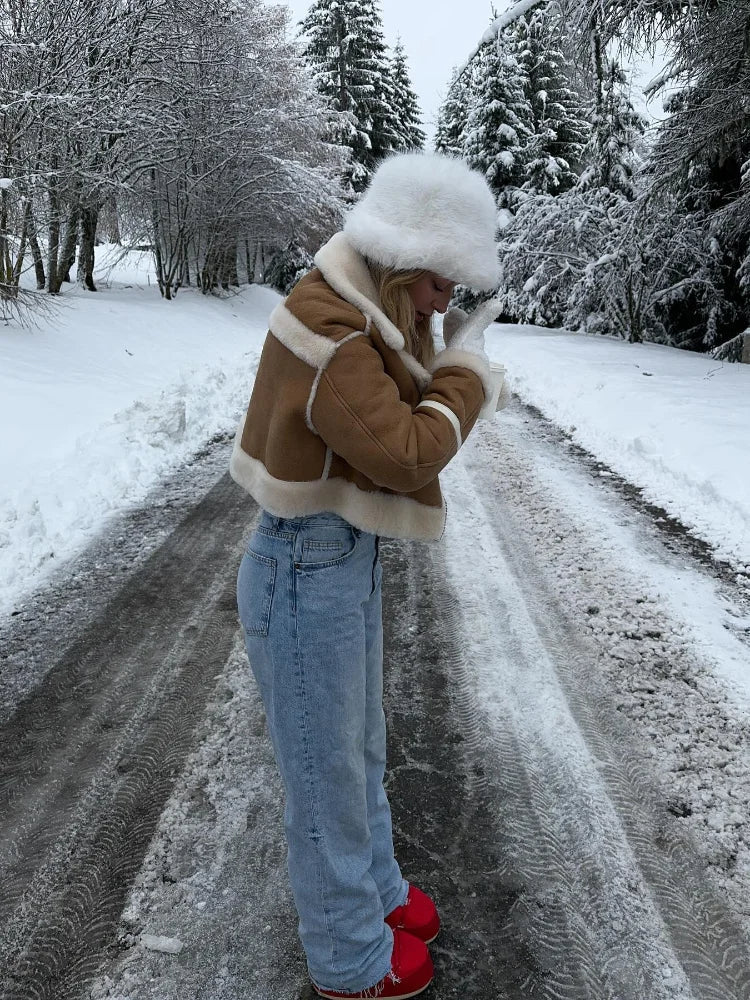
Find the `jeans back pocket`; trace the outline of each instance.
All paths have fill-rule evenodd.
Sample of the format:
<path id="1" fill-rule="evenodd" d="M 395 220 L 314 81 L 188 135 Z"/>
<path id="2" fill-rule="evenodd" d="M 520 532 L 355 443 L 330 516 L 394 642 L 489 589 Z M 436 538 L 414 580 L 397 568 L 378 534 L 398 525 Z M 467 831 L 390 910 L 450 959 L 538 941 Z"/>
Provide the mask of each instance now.
<path id="1" fill-rule="evenodd" d="M 277 564 L 276 559 L 262 555 L 248 548 L 240 566 L 237 585 L 237 596 L 239 615 L 246 634 L 264 637 L 268 635 Z"/>

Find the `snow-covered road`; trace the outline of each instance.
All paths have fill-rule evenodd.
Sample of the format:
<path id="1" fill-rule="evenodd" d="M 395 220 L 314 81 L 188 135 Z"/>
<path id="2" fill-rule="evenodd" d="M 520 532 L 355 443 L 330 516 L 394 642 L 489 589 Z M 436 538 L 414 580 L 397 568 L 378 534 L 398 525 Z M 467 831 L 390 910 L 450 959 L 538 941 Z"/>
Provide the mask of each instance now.
<path id="1" fill-rule="evenodd" d="M 383 544 L 391 794 L 399 855 L 406 874 L 436 894 L 445 928 L 433 949 L 438 971 L 433 997 L 643 1000 L 733 1000 L 750 997 L 750 893 L 748 725 L 748 619 L 747 594 L 682 529 L 629 495 L 627 489 L 533 412 L 515 402 L 500 421 L 479 426 L 443 478 L 450 511 L 447 533 L 438 545 L 391 542 Z M 219 485 L 192 511 L 190 480 L 197 500 L 223 468 L 226 442 L 157 494 L 75 565 L 67 591 L 46 597 L 59 616 L 39 629 L 40 614 L 21 616 L 1 653 L 7 665 L 34 660 L 46 686 L 26 692 L 29 719 L 52 702 L 68 731 L 51 734 L 46 724 L 30 728 L 30 755 L 2 745 L 2 788 L 16 812 L 1 808 L 5 897 L 0 956 L 6 976 L 0 996 L 78 997 L 100 1000 L 290 1000 L 308 995 L 284 868 L 280 792 L 241 643 L 221 594 L 231 590 L 238 523 L 248 532 L 257 513 L 246 497 L 230 502 L 232 483 Z M 139 666 L 127 712 L 94 698 L 80 671 L 98 660 Z M 157 732 L 149 743 L 157 703 L 182 676 L 193 694 L 180 704 L 182 749 L 165 769 Z M 195 649 L 206 659 L 205 629 L 219 616 L 230 632 L 220 644 L 211 632 L 208 679 L 195 686 Z M 76 885 L 72 920 L 69 864 L 87 850 L 94 861 L 91 885 Z M 212 525 L 198 576 L 186 576 L 205 523 Z M 133 645 L 126 622 L 137 597 L 140 629 L 154 640 Z M 178 955 L 156 950 L 158 936 L 182 943 Z M 186 587 L 183 612 L 168 600 L 175 587 Z M 156 810 L 149 775 L 158 773 L 162 797 Z M 169 646 L 170 614 L 180 623 Z"/>

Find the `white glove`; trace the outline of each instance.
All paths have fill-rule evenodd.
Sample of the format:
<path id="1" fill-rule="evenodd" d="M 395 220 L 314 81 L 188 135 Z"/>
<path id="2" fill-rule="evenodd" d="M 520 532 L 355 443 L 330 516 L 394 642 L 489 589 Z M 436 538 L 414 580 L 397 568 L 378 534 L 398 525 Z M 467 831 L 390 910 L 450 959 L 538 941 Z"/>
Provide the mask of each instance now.
<path id="1" fill-rule="evenodd" d="M 493 321 L 501 310 L 501 303 L 496 297 L 482 304 L 469 315 L 463 309 L 452 309 L 448 311 L 444 319 L 443 328 L 444 343 L 452 349 L 463 350 L 483 358 L 487 358 L 484 348 L 484 331 Z"/>
<path id="2" fill-rule="evenodd" d="M 450 344 L 451 340 L 458 329 L 468 319 L 468 315 L 462 308 L 451 308 L 446 313 L 444 317 L 442 331 L 444 343 L 447 348 Z"/>
<path id="3" fill-rule="evenodd" d="M 483 360 L 491 370 L 486 385 L 486 400 L 480 416 L 489 417 L 495 412 L 509 404 L 510 394 L 505 377 L 505 368 L 501 365 L 490 364 L 485 350 L 484 339 L 485 330 L 494 320 L 503 307 L 496 297 L 482 304 L 470 315 L 460 308 L 451 309 L 446 313 L 443 323 L 443 337 L 446 348 L 461 350 L 475 355 Z"/>

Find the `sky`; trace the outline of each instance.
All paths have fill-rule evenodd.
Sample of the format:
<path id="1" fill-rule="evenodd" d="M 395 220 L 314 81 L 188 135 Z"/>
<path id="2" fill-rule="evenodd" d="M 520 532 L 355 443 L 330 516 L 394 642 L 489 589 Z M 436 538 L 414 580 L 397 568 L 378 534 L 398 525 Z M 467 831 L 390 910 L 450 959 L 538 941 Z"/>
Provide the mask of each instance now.
<path id="1" fill-rule="evenodd" d="M 391 47 L 400 35 L 406 51 L 413 84 L 423 110 L 425 130 L 432 137 L 439 107 L 445 95 L 453 67 L 463 64 L 473 50 L 495 14 L 502 14 L 511 4 L 508 0 L 420 0 L 379 0 L 386 40 Z M 295 23 L 305 16 L 312 0 L 286 0 Z M 638 94 L 634 102 L 641 112 L 650 113 L 649 117 L 660 117 L 661 104 L 659 99 L 646 109 Z M 651 61 L 646 60 L 638 68 L 638 78 L 645 83 L 652 77 Z"/>

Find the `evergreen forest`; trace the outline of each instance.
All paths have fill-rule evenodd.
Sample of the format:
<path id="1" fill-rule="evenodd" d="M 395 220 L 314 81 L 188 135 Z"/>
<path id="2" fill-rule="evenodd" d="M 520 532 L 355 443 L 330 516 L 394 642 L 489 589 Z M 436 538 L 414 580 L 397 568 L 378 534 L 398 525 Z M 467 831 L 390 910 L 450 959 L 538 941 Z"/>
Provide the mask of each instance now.
<path id="1" fill-rule="evenodd" d="M 168 300 L 189 285 L 219 295 L 248 282 L 265 281 L 285 292 L 310 265 L 312 252 L 336 229 L 382 159 L 394 152 L 426 148 L 426 128 L 403 43 L 385 42 L 381 8 L 371 0 L 314 0 L 297 24 L 286 7 L 250 0 L 0 0 L 0 313 L 31 318 L 74 280 L 95 293 L 95 248 L 103 242 L 150 250 L 161 294 Z M 496 195 L 501 246 L 503 319 L 657 342 L 738 360 L 750 302 L 750 20 L 745 0 L 653 0 L 518 0 L 485 29 L 477 24 L 478 46 L 464 65 L 447 71 L 445 95 L 435 126 L 434 147 L 481 170 Z M 663 74 L 652 84 L 652 98 L 664 101 L 664 118 L 649 125 L 637 108 L 628 69 L 632 55 L 658 47 L 666 53 Z M 460 289 L 459 300 L 470 306 L 477 298 Z"/>

